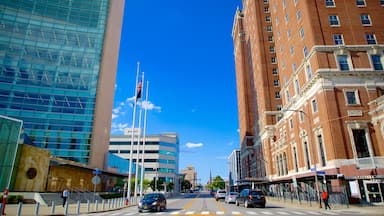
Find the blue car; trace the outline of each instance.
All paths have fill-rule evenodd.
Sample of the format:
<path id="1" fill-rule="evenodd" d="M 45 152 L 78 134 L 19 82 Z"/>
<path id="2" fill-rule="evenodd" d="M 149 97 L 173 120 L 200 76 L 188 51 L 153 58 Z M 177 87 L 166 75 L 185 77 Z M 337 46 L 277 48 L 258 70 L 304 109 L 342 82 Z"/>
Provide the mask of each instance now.
<path id="1" fill-rule="evenodd" d="M 167 202 L 165 197 L 164 194 L 160 193 L 150 193 L 148 194 L 147 194 L 142 198 L 138 204 L 138 210 L 139 212 L 148 211 L 156 211 L 158 212 L 162 210 L 166 209 Z"/>

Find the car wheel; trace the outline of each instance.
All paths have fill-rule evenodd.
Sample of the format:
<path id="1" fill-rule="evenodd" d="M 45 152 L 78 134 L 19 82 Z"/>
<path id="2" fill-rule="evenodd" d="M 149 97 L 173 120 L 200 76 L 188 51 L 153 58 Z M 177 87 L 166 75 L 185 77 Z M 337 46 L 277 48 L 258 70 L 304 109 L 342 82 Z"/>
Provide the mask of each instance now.
<path id="1" fill-rule="evenodd" d="M 139 213 L 142 213 L 142 210 L 138 210 Z"/>
<path id="2" fill-rule="evenodd" d="M 249 207 L 248 201 L 245 201 L 244 203 L 244 207 L 247 208 Z"/>
<path id="3" fill-rule="evenodd" d="M 161 211 L 161 206 L 160 205 L 156 207 L 156 211 L 159 212 Z"/>

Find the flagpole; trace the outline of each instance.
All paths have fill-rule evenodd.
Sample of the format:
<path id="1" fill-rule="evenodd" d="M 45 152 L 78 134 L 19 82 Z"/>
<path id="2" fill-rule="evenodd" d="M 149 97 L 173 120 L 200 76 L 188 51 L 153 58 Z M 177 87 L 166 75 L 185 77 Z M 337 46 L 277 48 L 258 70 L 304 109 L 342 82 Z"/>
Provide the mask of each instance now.
<path id="1" fill-rule="evenodd" d="M 132 123 L 131 132 L 131 138 L 130 151 L 129 162 L 128 181 L 127 197 L 128 201 L 130 200 L 131 188 L 131 179 L 132 165 L 133 147 L 134 130 L 135 126 L 135 119 L 136 113 L 137 99 L 136 101 L 137 93 L 137 87 L 138 83 L 139 69 L 140 64 L 141 63 L 137 62 L 137 69 L 135 87 L 135 93 L 134 95 L 135 97 L 133 111 Z"/>
<path id="2" fill-rule="evenodd" d="M 139 160 L 140 141 L 141 135 L 141 128 L 142 110 L 142 99 L 141 102 L 139 116 L 139 126 L 138 124 L 139 133 L 137 137 L 137 144 L 136 161 L 135 178 L 134 193 L 134 197 L 137 198 L 137 192 L 138 178 Z M 144 86 L 144 72 L 142 72 L 142 78 L 140 82 L 142 86 L 141 88 L 145 87 Z"/>
<path id="3" fill-rule="evenodd" d="M 144 155 L 145 151 L 146 135 L 146 126 L 147 108 L 149 107 L 145 107 L 144 110 L 144 117 L 143 134 L 143 142 L 142 147 L 141 164 L 141 173 L 140 190 L 140 196 L 143 196 L 143 190 L 144 172 Z M 149 81 L 147 81 L 146 90 L 146 96 L 145 100 L 147 104 L 148 102 L 148 97 Z"/>

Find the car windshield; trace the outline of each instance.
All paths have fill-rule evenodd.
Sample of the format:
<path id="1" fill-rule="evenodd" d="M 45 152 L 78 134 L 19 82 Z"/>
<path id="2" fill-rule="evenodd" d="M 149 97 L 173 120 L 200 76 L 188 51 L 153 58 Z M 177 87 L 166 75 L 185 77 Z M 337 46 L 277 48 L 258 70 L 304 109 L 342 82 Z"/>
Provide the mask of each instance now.
<path id="1" fill-rule="evenodd" d="M 158 199 L 159 197 L 159 195 L 157 194 L 148 194 L 144 196 L 144 199 Z"/>

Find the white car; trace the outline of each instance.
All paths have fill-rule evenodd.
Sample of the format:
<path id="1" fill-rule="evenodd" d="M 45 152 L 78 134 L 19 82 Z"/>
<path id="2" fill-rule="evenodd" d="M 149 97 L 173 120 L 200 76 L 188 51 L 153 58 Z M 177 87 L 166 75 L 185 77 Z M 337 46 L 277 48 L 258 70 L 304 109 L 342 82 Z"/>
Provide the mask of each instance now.
<path id="1" fill-rule="evenodd" d="M 235 203 L 236 201 L 236 197 L 237 199 L 238 193 L 236 192 L 228 192 L 228 193 L 225 198 L 225 203 Z"/>
<path id="2" fill-rule="evenodd" d="M 216 195 L 215 193 L 215 197 L 216 201 L 217 201 L 221 199 L 225 199 L 226 195 L 226 191 L 221 189 L 222 190 L 217 190 Z"/>

